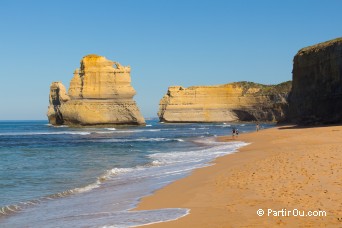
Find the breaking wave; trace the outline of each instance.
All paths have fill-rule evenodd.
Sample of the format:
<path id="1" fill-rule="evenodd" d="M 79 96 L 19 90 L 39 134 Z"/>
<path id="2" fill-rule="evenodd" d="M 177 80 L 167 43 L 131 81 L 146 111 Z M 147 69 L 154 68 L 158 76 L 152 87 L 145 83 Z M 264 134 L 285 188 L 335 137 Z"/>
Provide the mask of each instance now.
<path id="1" fill-rule="evenodd" d="M 185 140 L 181 139 L 163 138 L 142 138 L 128 139 L 124 139 L 116 138 L 118 139 L 112 138 L 114 139 L 104 139 L 100 141 L 103 142 L 116 142 L 120 143 L 127 142 L 168 142 L 175 141 L 182 142 Z"/>
<path id="2" fill-rule="evenodd" d="M 61 135 L 65 134 L 76 135 L 88 135 L 92 133 L 92 132 L 74 131 L 57 131 L 55 132 L 22 132 L 0 133 L 0 136 L 17 136 L 34 135 Z"/>

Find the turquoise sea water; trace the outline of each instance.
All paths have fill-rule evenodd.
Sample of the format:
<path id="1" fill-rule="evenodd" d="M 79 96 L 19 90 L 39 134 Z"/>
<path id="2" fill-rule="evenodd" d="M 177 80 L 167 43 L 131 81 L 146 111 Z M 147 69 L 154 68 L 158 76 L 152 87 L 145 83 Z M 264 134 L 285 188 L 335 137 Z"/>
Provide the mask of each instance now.
<path id="1" fill-rule="evenodd" d="M 147 121 L 147 125 L 139 127 L 95 128 L 71 128 L 67 126 L 53 127 L 45 121 L 0 121 L 0 227 L 127 227 L 175 219 L 188 214 L 188 209 L 180 208 L 135 212 L 130 211 L 138 202 L 141 197 L 148 195 L 171 182 L 187 175 L 194 169 L 205 166 L 216 157 L 235 152 L 237 148 L 246 145 L 242 142 L 221 143 L 215 142 L 215 136 L 231 134 L 232 127 L 237 127 L 241 133 L 255 130 L 255 124 L 210 123 L 206 124 L 163 124 L 154 119 Z M 273 127 L 265 124 L 264 128 Z"/>

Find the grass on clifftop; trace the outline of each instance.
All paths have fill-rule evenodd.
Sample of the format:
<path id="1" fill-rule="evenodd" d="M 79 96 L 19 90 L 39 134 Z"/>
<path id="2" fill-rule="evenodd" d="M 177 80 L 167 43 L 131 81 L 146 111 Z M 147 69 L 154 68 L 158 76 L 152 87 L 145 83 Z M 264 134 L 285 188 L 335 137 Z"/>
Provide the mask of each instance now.
<path id="1" fill-rule="evenodd" d="M 308 53 L 316 51 L 333 45 L 337 43 L 342 43 L 342 37 L 341 37 L 334 39 L 323 42 L 313 45 L 306 47 L 303 48 L 298 51 L 298 54 Z"/>
<path id="2" fill-rule="evenodd" d="M 267 85 L 251 82 L 246 81 L 243 81 L 239 82 L 235 82 L 231 84 L 234 86 L 238 86 L 243 88 L 243 94 L 245 94 L 248 90 L 252 88 L 257 88 L 261 90 L 257 93 L 260 94 L 268 94 L 285 93 L 289 93 L 291 89 L 292 85 L 292 81 L 288 81 L 275 85 Z"/>

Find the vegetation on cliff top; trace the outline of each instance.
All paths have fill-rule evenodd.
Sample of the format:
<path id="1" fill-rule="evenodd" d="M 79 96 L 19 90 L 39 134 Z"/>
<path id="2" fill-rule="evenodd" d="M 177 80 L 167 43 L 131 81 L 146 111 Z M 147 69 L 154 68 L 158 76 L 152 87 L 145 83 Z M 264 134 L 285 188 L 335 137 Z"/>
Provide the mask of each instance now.
<path id="1" fill-rule="evenodd" d="M 264 95 L 284 93 L 289 93 L 291 89 L 292 85 L 292 81 L 288 81 L 275 85 L 267 85 L 251 82 L 245 81 L 241 81 L 239 82 L 235 82 L 231 84 L 234 86 L 242 87 L 243 89 L 243 94 L 245 94 L 248 90 L 253 88 L 260 89 L 258 93 L 257 91 L 257 94 L 264 94 Z"/>
<path id="2" fill-rule="evenodd" d="M 340 37 L 335 39 L 334 39 L 320 43 L 311 46 L 305 47 L 303 48 L 298 51 L 298 54 L 302 54 L 307 53 L 314 52 L 336 44 L 337 43 L 342 43 L 342 37 Z"/>

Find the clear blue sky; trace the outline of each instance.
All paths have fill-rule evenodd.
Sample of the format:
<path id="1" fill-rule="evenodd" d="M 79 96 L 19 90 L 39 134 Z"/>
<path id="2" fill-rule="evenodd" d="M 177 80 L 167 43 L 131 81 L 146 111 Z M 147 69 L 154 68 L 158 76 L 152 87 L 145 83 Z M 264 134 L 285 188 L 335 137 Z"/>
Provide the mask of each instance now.
<path id="1" fill-rule="evenodd" d="M 0 119 L 45 119 L 48 103 L 49 86 L 52 81 L 61 81 L 67 87 L 82 57 L 91 53 L 102 55 L 109 59 L 131 67 L 132 84 L 137 92 L 135 98 L 145 118 L 156 116 L 159 101 L 166 92 L 169 85 L 181 85 L 186 87 L 194 85 L 212 85 L 244 80 L 267 84 L 272 84 L 291 80 L 292 63 L 293 57 L 300 48 L 331 39 L 342 36 L 342 1 L 338 0 L 321 1 L 315 0 L 261 0 L 209 1 L 173 0 L 127 0 L 123 1 L 107 0 L 89 1 L 83 0 L 33 1 L 0 0 L 0 7 L 0 87 Z"/>

